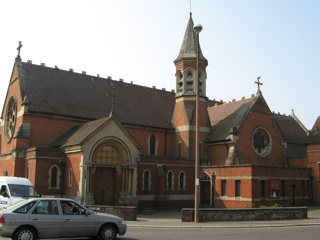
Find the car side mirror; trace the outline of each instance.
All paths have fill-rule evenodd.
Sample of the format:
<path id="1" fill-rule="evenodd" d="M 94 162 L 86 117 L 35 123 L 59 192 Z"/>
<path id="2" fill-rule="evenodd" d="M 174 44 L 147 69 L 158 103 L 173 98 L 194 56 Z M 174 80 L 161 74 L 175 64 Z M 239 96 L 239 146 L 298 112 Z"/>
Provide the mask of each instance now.
<path id="1" fill-rule="evenodd" d="M 86 210 L 85 212 L 85 216 L 87 216 L 93 213 L 92 212 L 91 210 Z"/>
<path id="2" fill-rule="evenodd" d="M 3 194 L 3 197 L 8 197 L 9 199 L 9 196 L 7 192 L 3 192 L 2 196 Z"/>

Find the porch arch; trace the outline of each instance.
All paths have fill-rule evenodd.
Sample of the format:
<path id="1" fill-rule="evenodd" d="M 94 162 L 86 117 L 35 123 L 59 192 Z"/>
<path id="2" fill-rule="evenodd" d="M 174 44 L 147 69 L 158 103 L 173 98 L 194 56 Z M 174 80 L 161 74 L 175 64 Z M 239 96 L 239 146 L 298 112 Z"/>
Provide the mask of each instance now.
<path id="1" fill-rule="evenodd" d="M 118 139 L 112 138 L 108 138 L 99 142 L 92 148 L 90 160 L 92 167 L 88 169 L 90 182 L 89 185 L 89 190 L 92 194 L 96 204 L 101 205 L 118 205 L 125 201 L 128 196 L 132 197 L 133 193 L 133 182 L 136 170 L 136 165 L 132 163 L 131 155 L 126 145 Z"/>

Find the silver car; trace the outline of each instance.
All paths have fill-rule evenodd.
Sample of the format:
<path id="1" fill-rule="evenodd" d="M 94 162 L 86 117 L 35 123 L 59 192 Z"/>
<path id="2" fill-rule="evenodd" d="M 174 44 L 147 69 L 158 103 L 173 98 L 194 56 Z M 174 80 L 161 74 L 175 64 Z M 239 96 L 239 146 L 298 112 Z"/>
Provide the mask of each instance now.
<path id="1" fill-rule="evenodd" d="M 14 240 L 34 240 L 38 238 L 56 238 L 79 237 L 98 237 L 103 240 L 113 240 L 119 235 L 124 235 L 126 232 L 127 226 L 124 220 L 116 216 L 94 212 L 70 199 L 62 198 L 32 198 L 23 200 L 0 211 L 0 236 L 12 238 Z"/>

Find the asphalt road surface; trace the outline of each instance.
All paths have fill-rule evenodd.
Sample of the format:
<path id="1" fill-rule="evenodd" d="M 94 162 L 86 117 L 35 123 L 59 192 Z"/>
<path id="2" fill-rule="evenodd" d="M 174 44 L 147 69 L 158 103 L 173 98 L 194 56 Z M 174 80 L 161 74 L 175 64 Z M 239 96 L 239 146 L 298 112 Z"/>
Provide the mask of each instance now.
<path id="1" fill-rule="evenodd" d="M 145 228 L 139 227 L 128 228 L 126 235 L 116 238 L 119 240 L 162 240 L 166 239 L 171 240 L 185 240 L 189 239 L 206 240 L 212 239 L 217 240 L 284 240 L 301 240 L 305 239 L 316 240 L 320 240 L 320 231 L 319 226 L 292 226 L 288 227 L 270 227 L 238 228 L 155 228 L 149 227 Z M 83 240 L 88 238 L 74 238 L 71 240 Z M 8 240 L 11 238 L 0 238 L 0 240 Z"/>
<path id="2" fill-rule="evenodd" d="M 320 240 L 320 231 L 319 226 L 296 226 L 294 227 L 279 227 L 247 228 L 198 228 L 188 229 L 182 228 L 178 229 L 174 228 L 129 228 L 125 236 L 118 237 L 118 240 L 162 240 L 166 239 L 171 240 L 185 240 L 189 239 L 206 240 L 212 239 L 217 240 L 271 240 L 301 240 L 305 239 Z"/>

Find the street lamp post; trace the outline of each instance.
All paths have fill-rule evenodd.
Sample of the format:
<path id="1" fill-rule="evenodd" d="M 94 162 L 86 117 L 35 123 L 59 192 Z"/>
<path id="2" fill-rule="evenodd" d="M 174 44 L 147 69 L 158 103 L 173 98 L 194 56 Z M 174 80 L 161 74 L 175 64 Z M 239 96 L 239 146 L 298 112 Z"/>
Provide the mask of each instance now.
<path id="1" fill-rule="evenodd" d="M 196 47 L 197 55 L 196 72 L 196 76 L 195 80 L 196 82 L 195 86 L 196 94 L 196 127 L 195 148 L 195 196 L 194 209 L 195 207 L 194 216 L 194 222 L 197 223 L 199 222 L 199 210 L 200 190 L 199 169 L 200 162 L 199 155 L 199 55 L 200 49 L 199 38 L 199 34 L 202 30 L 202 26 L 203 25 L 199 24 L 193 27 L 197 37 L 197 49 Z"/>

